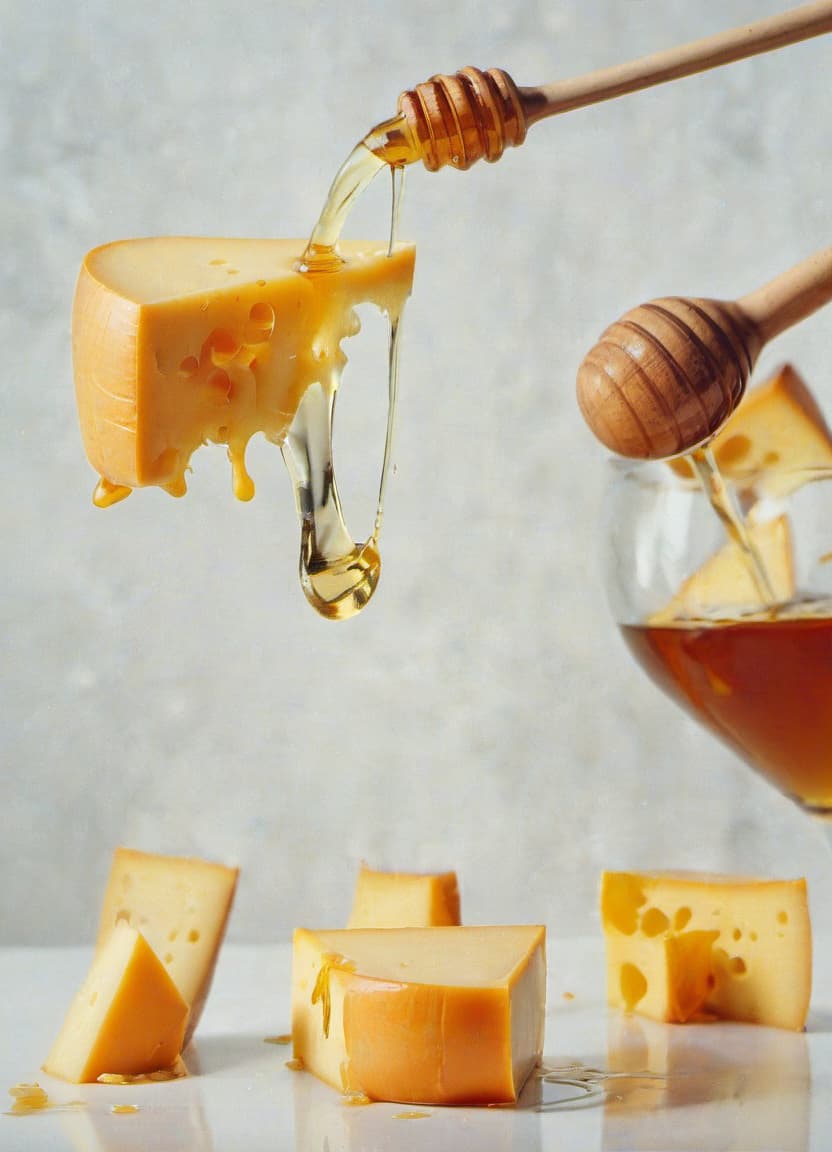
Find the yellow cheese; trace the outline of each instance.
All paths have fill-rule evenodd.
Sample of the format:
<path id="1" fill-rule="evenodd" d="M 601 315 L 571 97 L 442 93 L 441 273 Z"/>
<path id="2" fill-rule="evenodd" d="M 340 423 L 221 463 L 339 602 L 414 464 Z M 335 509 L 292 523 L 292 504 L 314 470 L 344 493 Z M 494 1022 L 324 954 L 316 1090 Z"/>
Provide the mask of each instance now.
<path id="1" fill-rule="evenodd" d="M 238 874 L 237 869 L 197 859 L 150 854 L 119 847 L 115 852 L 100 917 L 98 949 L 104 948 L 118 923 L 124 921 L 141 930 L 191 1008 L 186 1043 L 196 1027 L 207 997 L 234 896 Z"/>
<path id="2" fill-rule="evenodd" d="M 399 873 L 373 870 L 362 864 L 358 876 L 348 928 L 386 928 L 460 925 L 460 901 L 456 873 Z"/>
<path id="3" fill-rule="evenodd" d="M 629 873 L 608 871 L 602 878 L 601 909 L 607 952 L 607 987 L 609 1004 L 662 1020 L 675 1022 L 714 1017 L 792 1029 L 804 1028 L 811 994 L 812 943 L 805 880 L 776 881 L 684 872 Z"/>
<path id="4" fill-rule="evenodd" d="M 649 617 L 649 624 L 656 626 L 685 618 L 700 619 L 718 610 L 721 615 L 729 615 L 731 610 L 761 604 L 761 593 L 755 581 L 748 560 L 734 541 L 727 539 L 724 545 L 716 552 L 680 586 L 677 592 L 663 608 Z M 776 601 L 786 603 L 795 597 L 796 585 L 792 535 L 787 515 L 758 522 L 749 517 L 746 521 L 746 530 L 751 544 L 758 556 Z"/>
<path id="5" fill-rule="evenodd" d="M 110 935 L 107 944 L 96 953 L 88 975 L 72 1003 L 61 1031 L 44 1065 L 46 1073 L 74 1082 L 93 1082 L 102 1074 L 140 1075 L 155 1072 L 172 1066 L 182 1050 L 189 1007 L 155 953 L 137 930 L 121 922 Z"/>
<path id="6" fill-rule="evenodd" d="M 292 1032 L 295 1057 L 313 1074 L 343 1092 L 363 1093 L 371 1099 L 420 1104 L 484 1104 L 514 1101 L 542 1054 L 546 987 L 545 928 L 538 926 L 500 927 L 451 927 L 315 931 L 297 929 L 294 938 L 292 993 Z"/>
<path id="7" fill-rule="evenodd" d="M 194 451 L 207 441 L 226 444 L 233 467 L 235 494 L 249 500 L 255 489 L 244 467 L 248 439 L 259 432 L 279 444 L 285 437 L 303 392 L 316 381 L 331 389 L 344 362 L 341 341 L 359 330 L 355 306 L 366 301 L 397 316 L 411 289 L 415 249 L 401 244 L 388 256 L 386 247 L 354 241 L 338 245 L 344 262 L 337 270 L 305 274 L 294 268 L 305 247 L 305 241 L 165 237 L 122 241 L 94 249 L 84 260 L 76 290 L 72 326 L 73 359 L 79 417 L 87 455 L 102 479 L 94 498 L 100 506 L 115 502 L 140 485 L 160 485 L 176 496 L 185 493 L 185 472 Z"/>
<path id="8" fill-rule="evenodd" d="M 806 480 L 796 474 L 784 475 L 784 471 L 794 469 L 816 470 L 832 467 L 832 434 L 813 395 L 795 370 L 786 364 L 768 381 L 749 390 L 740 404 L 711 443 L 718 467 L 726 478 L 753 480 L 759 484 L 759 473 L 768 473 L 764 485 L 766 492 L 785 495 Z M 683 457 L 671 462 L 676 471 L 687 476 L 694 475 L 690 463 Z"/>

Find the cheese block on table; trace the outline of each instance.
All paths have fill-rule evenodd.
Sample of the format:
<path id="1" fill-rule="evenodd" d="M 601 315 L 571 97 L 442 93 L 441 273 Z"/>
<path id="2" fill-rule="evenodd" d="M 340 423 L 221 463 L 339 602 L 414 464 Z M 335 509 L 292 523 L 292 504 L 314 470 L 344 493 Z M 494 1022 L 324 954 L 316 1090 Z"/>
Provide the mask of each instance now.
<path id="1" fill-rule="evenodd" d="M 118 923 L 125 921 L 141 931 L 157 954 L 190 1007 L 190 1018 L 186 1038 L 186 1044 L 196 1027 L 208 994 L 218 954 L 224 935 L 236 888 L 238 869 L 199 859 L 152 854 L 121 847 L 115 851 L 101 911 L 97 947 L 104 947 Z"/>
<path id="2" fill-rule="evenodd" d="M 292 1031 L 294 1055 L 313 1074 L 344 1093 L 362 1093 L 372 1099 L 419 1104 L 489 1104 L 515 1101 L 542 1053 L 546 994 L 545 928 L 538 926 L 451 927 L 314 931 L 297 928 L 294 937 L 292 991 Z"/>
<path id="3" fill-rule="evenodd" d="M 88 975 L 73 1001 L 61 1031 L 44 1065 L 46 1073 L 77 1083 L 94 1081 L 102 1074 L 111 1073 L 129 1076 L 147 1074 L 170 1068 L 182 1051 L 189 1007 L 160 960 L 140 932 L 125 923 L 119 923 L 94 958 Z"/>
<path id="4" fill-rule="evenodd" d="M 348 928 L 382 928 L 460 925 L 460 899 L 456 873 L 452 871 L 441 873 L 409 873 L 374 870 L 362 864 L 358 876 Z"/>
<path id="5" fill-rule="evenodd" d="M 606 872 L 602 877 L 601 908 L 607 951 L 607 988 L 609 1004 L 673 1023 L 712 1017 L 792 1029 L 804 1028 L 811 995 L 812 941 L 805 880 L 756 879 L 704 873 L 666 872 L 640 873 Z"/>
<path id="6" fill-rule="evenodd" d="M 414 247 L 400 244 L 391 252 L 377 242 L 344 241 L 338 247 L 344 263 L 336 270 L 308 274 L 295 269 L 307 243 L 302 240 L 275 240 L 163 237 L 120 241 L 93 250 L 85 257 L 77 285 L 71 324 L 76 395 L 83 439 L 89 460 L 102 479 L 93 498 L 102 506 L 123 498 L 135 487 L 158 484 L 175 496 L 185 493 L 185 472 L 194 451 L 207 441 L 226 444 L 234 472 L 234 491 L 240 499 L 250 499 L 255 489 L 245 469 L 245 445 L 258 432 L 279 443 L 284 439 L 303 392 L 316 381 L 331 389 L 345 361 L 340 342 L 359 331 L 355 306 L 367 302 L 395 316 L 401 311 L 412 286 Z"/>

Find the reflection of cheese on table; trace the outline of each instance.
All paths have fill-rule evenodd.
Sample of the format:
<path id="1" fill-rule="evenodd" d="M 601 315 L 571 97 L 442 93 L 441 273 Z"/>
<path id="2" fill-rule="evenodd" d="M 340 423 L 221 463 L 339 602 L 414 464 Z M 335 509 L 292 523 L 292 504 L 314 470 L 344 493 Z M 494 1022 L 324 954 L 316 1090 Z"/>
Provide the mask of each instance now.
<path id="1" fill-rule="evenodd" d="M 460 921 L 460 901 L 456 873 L 399 873 L 373 870 L 362 864 L 359 873 L 348 928 L 384 928 L 458 925 Z"/>
<path id="2" fill-rule="evenodd" d="M 732 609 L 739 609 L 761 604 L 761 591 L 756 584 L 749 561 L 736 542 L 729 540 L 684 581 L 670 601 L 661 609 L 650 616 L 648 622 L 652 627 L 683 619 L 701 619 L 718 610 L 721 615 L 728 615 Z M 787 516 L 780 516 L 766 521 L 746 520 L 746 530 L 751 545 L 755 550 L 777 602 L 788 602 L 794 598 L 796 589 L 792 536 Z"/>
<path id="3" fill-rule="evenodd" d="M 219 949 L 222 942 L 236 887 L 238 869 L 196 859 L 148 854 L 120 847 L 115 853 L 100 916 L 98 948 L 106 944 L 118 922 L 125 921 L 141 931 L 157 954 L 190 1007 L 191 1012 L 186 1040 L 193 1034 L 208 994 Z"/>
<path id="4" fill-rule="evenodd" d="M 789 469 L 832 468 L 832 434 L 813 395 L 794 369 L 787 364 L 765 382 L 749 390 L 737 408 L 710 444 L 720 471 L 727 478 L 754 478 L 763 472 L 768 473 L 764 486 L 767 493 L 776 492 L 782 496 L 803 482 L 801 477 L 785 478 L 782 471 Z M 693 476 L 693 471 L 688 460 L 683 457 L 671 462 L 672 467 L 682 475 Z"/>
<path id="5" fill-rule="evenodd" d="M 113 1073 L 131 1076 L 155 1072 L 173 1066 L 182 1048 L 189 1008 L 157 956 L 140 933 L 122 922 L 110 935 L 106 945 L 97 952 L 88 975 L 72 1003 L 61 1031 L 44 1065 L 46 1073 L 74 1082 L 93 1082 L 102 1074 Z"/>
<path id="6" fill-rule="evenodd" d="M 776 881 L 728 877 L 710 874 L 661 872 L 642 874 L 608 872 L 602 878 L 601 907 L 607 950 L 608 1003 L 660 1020 L 678 1022 L 711 1016 L 793 1029 L 803 1029 L 810 1001 L 812 946 L 805 880 Z"/>
<path id="7" fill-rule="evenodd" d="M 363 1093 L 372 1099 L 425 1104 L 484 1104 L 514 1101 L 542 1054 L 546 986 L 545 931 L 543 927 L 452 927 L 325 931 L 295 930 L 292 989 L 292 1029 L 294 1054 L 310 1072 L 341 1091 Z"/>
<path id="8" fill-rule="evenodd" d="M 345 262 L 338 270 L 305 275 L 294 268 L 306 245 L 303 240 L 246 240 L 168 237 L 122 241 L 95 249 L 85 257 L 77 286 L 73 316 L 73 356 L 78 408 L 87 455 L 102 478 L 94 498 L 101 506 L 116 501 L 138 486 L 160 485 L 176 496 L 185 493 L 185 473 L 192 453 L 207 441 L 227 444 L 234 471 L 234 489 L 240 499 L 250 499 L 255 489 L 245 470 L 245 448 L 257 431 L 279 443 L 285 436 L 304 390 L 316 380 L 329 388 L 344 363 L 341 341 L 359 330 L 354 308 L 365 301 L 397 316 L 411 290 L 415 249 L 399 245 L 388 258 L 386 248 L 354 241 L 338 245 Z"/>

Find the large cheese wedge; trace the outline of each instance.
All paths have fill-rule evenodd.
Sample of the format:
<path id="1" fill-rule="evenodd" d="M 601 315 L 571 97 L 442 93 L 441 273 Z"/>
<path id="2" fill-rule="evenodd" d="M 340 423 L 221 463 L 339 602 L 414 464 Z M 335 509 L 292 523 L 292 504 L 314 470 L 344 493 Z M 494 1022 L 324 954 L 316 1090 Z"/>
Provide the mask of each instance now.
<path id="1" fill-rule="evenodd" d="M 764 488 L 767 493 L 783 495 L 800 486 L 815 470 L 832 468 L 832 434 L 814 396 L 793 367 L 785 364 L 767 381 L 749 390 L 735 411 L 710 444 L 720 471 L 727 478 L 749 480 L 760 486 L 760 474 L 765 473 Z M 692 476 L 693 471 L 688 460 L 681 456 L 670 463 L 681 475 Z M 794 469 L 807 469 L 807 475 L 802 476 Z"/>
<path id="2" fill-rule="evenodd" d="M 763 606 L 765 601 L 748 557 L 736 542 L 728 538 L 723 546 L 686 580 L 667 604 L 650 616 L 648 622 L 655 626 L 686 619 L 699 620 L 717 614 L 723 617 L 730 615 L 731 611 Z M 788 518 L 784 514 L 765 521 L 746 520 L 746 529 L 749 541 L 757 556 L 776 602 L 787 602 L 795 598 L 796 582 L 792 535 Z"/>
<path id="3" fill-rule="evenodd" d="M 363 1093 L 372 1099 L 424 1104 L 485 1104 L 515 1101 L 542 1053 L 546 989 L 545 928 L 538 926 L 451 927 L 316 931 L 297 929 L 294 936 L 292 992 L 292 1030 L 294 1054 L 311 1073 L 343 1092 Z"/>
<path id="4" fill-rule="evenodd" d="M 607 988 L 609 1004 L 661 1020 L 675 1022 L 714 1017 L 791 1029 L 804 1028 L 811 994 L 812 942 L 805 880 L 782 881 L 733 877 L 704 873 L 665 872 L 645 873 L 607 872 L 602 877 L 601 908 L 607 951 Z"/>
<path id="5" fill-rule="evenodd" d="M 422 927 L 456 925 L 460 924 L 460 899 L 456 872 L 432 873 L 405 873 L 374 870 L 362 863 L 358 876 L 348 928 L 377 928 Z"/>
<path id="6" fill-rule="evenodd" d="M 121 921 L 140 929 L 157 954 L 191 1009 L 186 1044 L 198 1023 L 208 992 L 233 901 L 238 875 L 238 869 L 198 859 L 151 854 L 120 847 L 115 852 L 101 910 L 97 948 L 103 948 Z"/>
<path id="7" fill-rule="evenodd" d="M 94 958 L 88 975 L 73 1001 L 62 1028 L 44 1065 L 47 1073 L 72 1082 L 93 1082 L 102 1074 L 111 1073 L 129 1076 L 152 1073 L 172 1067 L 182 1049 L 189 1007 L 160 961 L 140 932 L 121 922 Z"/>
<path id="8" fill-rule="evenodd" d="M 306 274 L 296 269 L 306 241 L 164 237 L 115 242 L 91 251 L 83 262 L 76 290 L 72 324 L 72 342 L 77 404 L 87 456 L 101 478 L 94 499 L 102 506 L 122 498 L 137 486 L 160 485 L 176 496 L 185 493 L 185 473 L 193 452 L 208 440 L 227 445 L 234 472 L 234 491 L 240 499 L 250 499 L 255 489 L 245 469 L 246 444 L 258 431 L 279 444 L 285 437 L 301 397 L 309 385 L 318 381 L 328 390 L 335 386 L 344 362 L 341 340 L 358 332 L 357 304 L 368 302 L 397 317 L 411 289 L 414 262 L 413 246 L 398 245 L 390 255 L 379 243 L 343 242 L 338 247 L 344 261 L 333 270 Z"/>

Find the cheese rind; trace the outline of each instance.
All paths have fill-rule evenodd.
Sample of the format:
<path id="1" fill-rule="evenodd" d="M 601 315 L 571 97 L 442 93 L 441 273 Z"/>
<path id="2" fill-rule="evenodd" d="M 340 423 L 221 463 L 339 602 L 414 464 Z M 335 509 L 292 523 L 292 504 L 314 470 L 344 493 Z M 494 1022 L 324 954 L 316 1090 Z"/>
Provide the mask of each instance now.
<path id="1" fill-rule="evenodd" d="M 226 444 L 234 469 L 234 490 L 239 499 L 250 499 L 255 489 L 245 469 L 245 448 L 257 431 L 279 444 L 285 437 L 302 395 L 313 382 L 331 388 L 345 361 L 340 342 L 359 331 L 354 307 L 365 302 L 398 316 L 413 284 L 414 247 L 400 244 L 390 253 L 377 243 L 346 241 L 338 245 L 344 264 L 334 272 L 302 273 L 296 269 L 306 241 L 164 237 L 121 241 L 92 250 L 83 261 L 76 290 L 71 330 L 77 405 L 87 457 L 102 479 L 95 498 L 100 505 L 112 503 L 140 485 L 160 485 L 174 495 L 185 493 L 185 472 L 194 451 L 207 441 Z"/>
<path id="2" fill-rule="evenodd" d="M 72 1082 L 93 1082 L 102 1074 L 142 1075 L 171 1067 L 182 1050 L 189 1008 L 162 964 L 140 932 L 121 922 L 111 934 L 106 944 L 96 953 L 86 979 L 73 1000 L 62 1028 L 44 1065 L 45 1072 Z"/>
<path id="3" fill-rule="evenodd" d="M 546 994 L 545 929 L 539 926 L 501 927 L 451 927 L 315 931 L 297 928 L 293 942 L 292 1031 L 295 1057 L 313 1074 L 343 1092 L 362 1092 L 372 1099 L 418 1104 L 480 1104 L 514 1102 L 542 1053 Z"/>
<path id="4" fill-rule="evenodd" d="M 157 954 L 190 1007 L 190 1016 L 186 1038 L 186 1044 L 196 1028 L 209 991 L 218 954 L 223 939 L 237 884 L 238 869 L 198 859 L 151 854 L 121 847 L 114 852 L 110 874 L 101 909 L 97 947 L 103 949 L 119 922 L 127 922 L 141 931 Z"/>
<path id="5" fill-rule="evenodd" d="M 452 871 L 441 873 L 405 873 L 374 870 L 362 863 L 357 880 L 351 914 L 347 924 L 347 928 L 388 928 L 460 925 L 460 899 L 456 873 Z"/>
<path id="6" fill-rule="evenodd" d="M 714 1017 L 792 1029 L 804 1028 L 811 994 L 812 941 L 805 880 L 765 880 L 700 873 L 666 872 L 642 873 L 605 872 L 601 884 L 601 911 L 607 951 L 607 991 L 609 1004 L 672 1023 Z"/>

